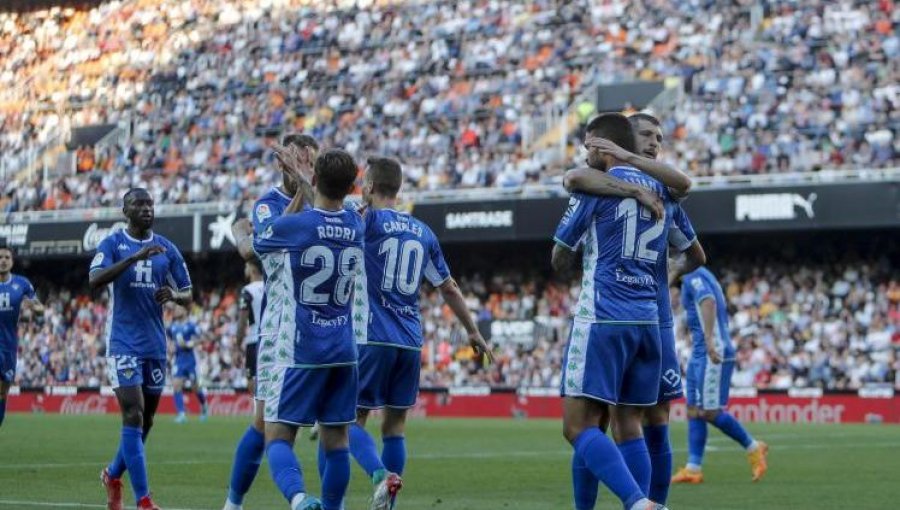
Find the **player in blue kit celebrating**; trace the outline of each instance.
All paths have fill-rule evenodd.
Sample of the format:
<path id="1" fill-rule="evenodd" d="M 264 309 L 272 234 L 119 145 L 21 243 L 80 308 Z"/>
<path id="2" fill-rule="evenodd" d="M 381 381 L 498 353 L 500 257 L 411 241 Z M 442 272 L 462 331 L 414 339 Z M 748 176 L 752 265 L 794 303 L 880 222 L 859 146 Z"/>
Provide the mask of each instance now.
<path id="1" fill-rule="evenodd" d="M 656 278 L 659 283 L 658 292 L 659 323 L 662 351 L 662 363 L 658 404 L 644 411 L 644 424 L 643 433 L 650 459 L 650 478 L 645 478 L 646 468 L 642 465 L 643 449 L 632 447 L 634 438 L 623 436 L 617 428 L 613 430 L 614 436 L 633 475 L 652 500 L 664 504 L 667 500 L 672 468 L 672 455 L 668 431 L 670 402 L 682 396 L 681 371 L 676 349 L 669 292 L 665 282 L 669 281 L 667 256 L 660 256 L 656 265 Z M 588 139 L 587 144 L 600 152 L 628 162 L 681 195 L 688 191 L 691 181 L 682 173 L 657 160 L 663 138 L 660 123 L 655 117 L 645 113 L 638 113 L 628 117 L 635 132 L 636 153 L 630 153 L 606 140 Z M 634 197 L 652 209 L 656 207 L 646 196 L 648 190 L 591 168 L 582 168 L 568 172 L 565 179 L 566 189 L 604 196 Z M 676 202 L 670 201 L 662 205 L 662 213 L 672 218 L 672 224 L 667 234 L 670 247 L 685 255 L 683 270 L 692 270 L 705 263 L 705 255 L 688 217 Z M 582 463 L 573 464 L 573 483 L 576 495 L 576 509 L 582 510 L 595 508 L 598 481 Z"/>
<path id="2" fill-rule="evenodd" d="M 275 146 L 275 152 L 283 178 L 282 185 L 271 189 L 255 202 L 251 215 L 252 223 L 241 219 L 233 225 L 232 229 L 239 254 L 245 261 L 256 260 L 256 255 L 253 250 L 253 237 L 262 234 L 278 218 L 287 212 L 295 212 L 308 207 L 313 198 L 308 175 L 295 172 L 295 167 L 310 171 L 319 148 L 315 139 L 307 135 L 291 134 L 284 137 L 281 146 Z M 267 379 L 272 370 L 273 356 L 267 353 L 274 344 L 275 320 L 266 321 L 266 315 L 278 316 L 283 306 L 281 302 L 268 303 L 264 292 L 260 305 L 262 312 L 257 319 L 256 330 L 257 334 L 255 366 L 253 386 L 257 403 L 254 422 L 248 427 L 238 444 L 233 461 L 228 494 L 223 510 L 241 510 L 244 497 L 252 485 L 258 472 L 265 450 L 264 429 L 264 403 L 268 390 Z M 263 267 L 263 280 L 278 268 L 273 265 Z"/>
<path id="3" fill-rule="evenodd" d="M 600 428 L 611 406 L 618 406 L 613 425 L 623 436 L 633 438 L 627 453 L 643 464 L 647 480 L 650 475 L 650 460 L 642 435 L 642 409 L 657 404 L 658 384 L 647 384 L 660 379 L 661 355 L 658 320 L 656 264 L 665 253 L 670 218 L 655 218 L 633 198 L 597 197 L 574 193 L 556 233 L 552 264 L 556 271 L 566 271 L 572 266 L 577 248 L 583 249 L 583 280 L 563 367 L 562 394 L 564 398 L 564 435 L 574 448 L 573 465 L 581 462 L 621 500 L 626 510 L 660 509 L 665 507 L 651 501 L 630 471 L 622 452 Z M 672 199 L 663 184 L 610 156 L 591 149 L 587 161 L 592 168 L 606 169 L 615 177 L 651 190 L 665 201 Z M 632 153 L 637 149 L 631 123 L 621 114 L 601 114 L 587 125 L 588 138 L 605 138 Z"/>
<path id="4" fill-rule="evenodd" d="M 5 417 L 7 397 L 16 375 L 18 340 L 18 324 L 21 310 L 26 309 L 36 314 L 41 314 L 44 310 L 43 305 L 37 300 L 34 288 L 28 279 L 22 276 L 11 273 L 14 262 L 14 256 L 11 248 L 4 246 L 0 246 L 0 426 L 2 426 Z"/>
<path id="5" fill-rule="evenodd" d="M 353 310 L 354 299 L 366 300 L 363 244 L 365 235 L 363 221 L 359 214 L 344 208 L 343 201 L 353 188 L 358 168 L 352 156 L 342 150 L 328 150 L 315 160 L 313 183 L 316 190 L 314 208 L 279 218 L 254 239 L 254 248 L 267 270 L 267 301 L 284 304 L 279 315 L 264 318 L 277 323 L 272 353 L 272 372 L 267 382 L 270 386 L 265 402 L 266 453 L 273 479 L 293 510 L 319 509 L 340 510 L 350 477 L 349 424 L 355 420 L 358 379 Z M 320 424 L 325 461 L 322 471 L 322 500 L 309 496 L 293 447 L 298 427 L 316 424 Z M 363 293 L 354 295 L 357 286 L 362 287 Z"/>
<path id="6" fill-rule="evenodd" d="M 365 244 L 369 318 L 366 334 L 359 346 L 360 387 L 357 420 L 350 428 L 350 450 L 376 486 L 371 509 L 378 510 L 392 508 L 397 493 L 402 485 L 401 478 L 406 461 L 405 426 L 408 410 L 415 405 L 418 393 L 423 337 L 419 306 L 419 289 L 424 280 L 439 289 L 445 301 L 466 329 L 470 343 L 477 356 L 491 355 L 469 311 L 459 287 L 451 276 L 437 239 L 428 226 L 410 215 L 395 209 L 403 178 L 400 164 L 391 158 L 370 158 L 363 187 L 366 233 Z M 365 429 L 369 411 L 384 408 L 382 427 L 383 452 L 379 458 L 374 441 Z"/>
<path id="7" fill-rule="evenodd" d="M 175 346 L 172 375 L 173 375 L 173 395 L 177 413 L 175 423 L 183 423 L 187 420 L 184 399 L 184 389 L 186 382 L 190 383 L 201 405 L 200 421 L 205 421 L 208 413 L 206 393 L 198 376 L 198 362 L 195 350 L 201 338 L 201 332 L 198 325 L 194 322 L 189 320 L 187 308 L 176 307 L 173 313 L 173 320 L 168 329 L 168 334 Z"/>
<path id="8" fill-rule="evenodd" d="M 688 440 L 688 464 L 672 478 L 673 483 L 703 483 L 703 476 L 701 468 L 707 436 L 707 423 L 712 424 L 747 450 L 753 481 L 759 481 L 766 474 L 768 446 L 765 442 L 755 440 L 733 416 L 723 409 L 727 404 L 734 363 L 735 349 L 730 337 L 725 296 L 715 276 L 704 266 L 682 276 L 681 298 L 693 342 L 692 356 L 687 368 Z"/>
<path id="9" fill-rule="evenodd" d="M 166 366 L 166 341 L 162 306 L 169 302 L 188 307 L 192 301 L 191 283 L 186 264 L 177 247 L 167 239 L 153 232 L 154 201 L 146 189 L 134 188 L 125 193 L 123 211 L 127 221 L 127 228 L 112 233 L 100 243 L 90 266 L 89 284 L 92 289 L 107 287 L 109 298 L 109 318 L 105 331 L 108 376 L 122 411 L 122 429 L 119 449 L 113 462 L 102 471 L 101 478 L 107 492 L 107 509 L 122 510 L 121 477 L 127 467 L 139 510 L 159 509 L 151 499 L 148 484 L 143 442 L 147 439 L 165 382 Z"/>

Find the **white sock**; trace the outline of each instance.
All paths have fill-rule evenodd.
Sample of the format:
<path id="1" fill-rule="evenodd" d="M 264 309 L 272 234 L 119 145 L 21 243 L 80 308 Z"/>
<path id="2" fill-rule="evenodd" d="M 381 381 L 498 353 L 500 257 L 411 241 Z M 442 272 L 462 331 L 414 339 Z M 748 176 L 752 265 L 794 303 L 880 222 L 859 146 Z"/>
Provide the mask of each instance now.
<path id="1" fill-rule="evenodd" d="M 645 498 L 642 498 L 642 499 L 632 505 L 629 510 L 646 510 L 651 503 L 652 503 L 649 499 Z"/>
<path id="2" fill-rule="evenodd" d="M 222 510 L 243 510 L 243 509 L 242 505 L 232 503 L 230 500 L 226 499 L 225 505 Z"/>
<path id="3" fill-rule="evenodd" d="M 687 462 L 686 467 L 686 468 L 691 471 L 698 471 L 698 472 L 702 470 L 702 466 L 696 464 L 688 463 Z"/>
<path id="4" fill-rule="evenodd" d="M 306 497 L 306 493 L 298 493 L 292 498 L 291 503 L 291 510 L 298 510 L 301 504 Z"/>
<path id="5" fill-rule="evenodd" d="M 758 449 L 759 445 L 757 441 L 753 440 L 750 445 L 745 450 L 749 453 L 755 452 Z"/>

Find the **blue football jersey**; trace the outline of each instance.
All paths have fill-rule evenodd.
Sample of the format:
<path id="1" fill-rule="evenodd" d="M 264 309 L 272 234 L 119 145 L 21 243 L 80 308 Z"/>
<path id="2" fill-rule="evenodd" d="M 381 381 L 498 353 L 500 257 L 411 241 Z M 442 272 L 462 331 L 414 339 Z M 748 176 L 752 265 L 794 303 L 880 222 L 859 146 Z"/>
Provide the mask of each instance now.
<path id="1" fill-rule="evenodd" d="M 175 345 L 175 362 L 176 366 L 194 363 L 196 360 L 194 347 L 200 336 L 200 330 L 197 324 L 191 321 L 182 321 L 180 322 L 173 322 L 168 329 L 168 333 L 171 340 Z"/>
<path id="2" fill-rule="evenodd" d="M 161 307 L 154 298 L 154 293 L 165 285 L 181 291 L 191 289 L 191 282 L 185 262 L 177 247 L 166 238 L 154 233 L 146 240 L 137 240 L 128 235 L 125 230 L 117 230 L 100 242 L 90 266 L 90 272 L 104 269 L 140 251 L 145 245 L 156 244 L 166 248 L 165 252 L 132 264 L 114 280 L 108 284 L 109 304 L 108 318 L 105 330 L 107 356 L 132 356 L 149 359 L 166 359 L 166 338 Z"/>
<path id="3" fill-rule="evenodd" d="M 696 233 L 687 215 L 677 202 L 665 202 L 665 213 L 673 219 L 668 232 L 668 247 L 675 249 L 679 253 L 686 251 L 696 239 Z M 674 321 L 668 285 L 668 256 L 662 256 L 657 263 L 657 280 L 659 284 L 658 298 L 659 314 L 659 327 L 673 327 Z"/>
<path id="4" fill-rule="evenodd" d="M 9 278 L 4 282 L 0 282 L 0 351 L 13 352 L 17 350 L 18 342 L 18 324 L 22 301 L 35 299 L 35 291 L 28 278 L 11 273 Z"/>
<path id="5" fill-rule="evenodd" d="M 354 324 L 366 321 L 362 311 L 354 313 L 353 307 L 366 301 L 363 245 L 365 232 L 362 218 L 356 212 L 312 209 L 300 213 L 283 216 L 277 219 L 254 239 L 254 249 L 268 269 L 267 299 L 272 308 L 266 311 L 264 328 L 271 328 L 275 335 L 273 357 L 274 366 L 314 367 L 354 364 L 357 359 Z"/>
<path id="6" fill-rule="evenodd" d="M 706 299 L 714 299 L 716 306 L 716 312 L 715 328 L 716 336 L 715 343 L 717 350 L 726 360 L 735 358 L 735 350 L 729 332 L 729 321 L 725 297 L 721 287 L 716 278 L 707 268 L 702 267 L 684 276 L 682 282 L 681 297 L 693 343 L 692 356 L 696 358 L 706 357 L 707 352 L 700 308 L 702 301 Z"/>
<path id="7" fill-rule="evenodd" d="M 657 323 L 659 319 L 657 300 L 659 286 L 667 283 L 657 281 L 657 262 L 666 256 L 667 231 L 671 223 L 671 216 L 657 220 L 633 198 L 599 197 L 576 193 L 570 198 L 569 205 L 553 237 L 557 243 L 573 251 L 583 244 L 582 270 L 583 274 L 581 290 L 574 314 L 576 320 L 603 323 Z M 613 167 L 609 172 L 613 177 L 651 189 L 666 202 L 672 201 L 668 190 L 657 181 L 631 167 Z"/>
<path id="8" fill-rule="evenodd" d="M 423 342 L 419 303 L 419 288 L 424 279 L 436 287 L 451 277 L 435 234 L 425 224 L 408 214 L 389 209 L 367 210 L 365 216 L 365 244 L 369 315 L 366 336 L 360 341 L 372 344 L 381 344 L 414 349 L 421 349 Z"/>
<path id="9" fill-rule="evenodd" d="M 259 198 L 254 204 L 252 219 L 254 235 L 259 235 L 276 219 L 282 215 L 290 203 L 292 199 L 278 188 L 274 187 Z"/>

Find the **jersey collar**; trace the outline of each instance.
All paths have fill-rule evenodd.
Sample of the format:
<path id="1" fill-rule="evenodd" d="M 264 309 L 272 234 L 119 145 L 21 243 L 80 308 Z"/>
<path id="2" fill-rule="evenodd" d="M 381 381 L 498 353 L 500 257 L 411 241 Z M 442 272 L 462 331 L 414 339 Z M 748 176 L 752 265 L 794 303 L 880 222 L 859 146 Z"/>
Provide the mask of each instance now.
<path id="1" fill-rule="evenodd" d="M 150 233 L 150 237 L 146 240 L 142 240 L 136 239 L 129 235 L 126 229 L 122 229 L 121 231 L 126 238 L 131 241 L 136 243 L 143 244 L 151 242 L 155 239 L 155 234 L 152 230 Z"/>

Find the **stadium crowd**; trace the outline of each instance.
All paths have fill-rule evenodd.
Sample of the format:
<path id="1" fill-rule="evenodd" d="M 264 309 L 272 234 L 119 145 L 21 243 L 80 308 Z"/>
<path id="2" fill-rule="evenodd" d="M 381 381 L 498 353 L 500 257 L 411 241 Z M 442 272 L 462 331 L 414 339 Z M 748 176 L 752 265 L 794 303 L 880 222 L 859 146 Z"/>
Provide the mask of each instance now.
<path id="1" fill-rule="evenodd" d="M 829 265 L 734 264 L 719 272 L 732 314 L 731 328 L 738 350 L 734 386 L 763 388 L 820 387 L 834 389 L 854 389 L 870 383 L 885 383 L 900 388 L 900 277 L 887 259 Z M 423 354 L 423 386 L 451 386 L 558 387 L 568 318 L 578 292 L 577 286 L 520 272 L 489 275 L 472 273 L 460 279 L 470 307 L 480 322 L 520 320 L 537 320 L 534 336 L 518 342 L 492 342 L 498 359 L 487 368 L 474 361 L 463 332 L 435 291 L 423 293 L 422 307 L 426 344 Z M 24 386 L 59 385 L 97 386 L 106 384 L 101 335 L 108 311 L 105 299 L 58 289 L 48 291 L 39 284 L 39 293 L 48 306 L 44 318 L 22 318 L 18 383 Z M 242 349 L 235 341 L 237 311 L 236 286 L 200 291 L 192 315 L 206 335 L 200 354 L 205 379 L 212 385 L 244 387 Z M 678 320 L 676 332 L 682 357 L 687 358 L 690 349 L 682 320 Z M 673 290 L 676 317 L 682 316 L 677 290 Z"/>
<path id="2" fill-rule="evenodd" d="M 364 9 L 325 10 L 305 0 L 125 0 L 104 3 L 86 12 L 70 8 L 0 16 L 0 153 L 4 168 L 18 168 L 28 149 L 50 144 L 69 127 L 108 122 L 128 126 L 123 143 L 77 148 L 77 174 L 48 180 L 37 177 L 7 178 L 0 203 L 3 212 L 112 205 L 123 189 L 143 182 L 162 204 L 252 198 L 279 177 L 267 168 L 273 157 L 267 147 L 279 133 L 301 130 L 318 137 L 324 145 L 345 147 L 359 156 L 375 153 L 397 156 L 404 162 L 411 190 L 523 185 L 553 179 L 562 167 L 537 150 L 547 109 L 577 111 L 583 120 L 591 115 L 594 85 L 636 79 L 680 79 L 681 96 L 663 116 L 671 144 L 662 156 L 698 176 L 817 170 L 824 168 L 877 168 L 897 166 L 900 93 L 900 12 L 891 1 L 769 0 L 765 2 L 533 0 L 479 0 L 398 3 Z"/>

